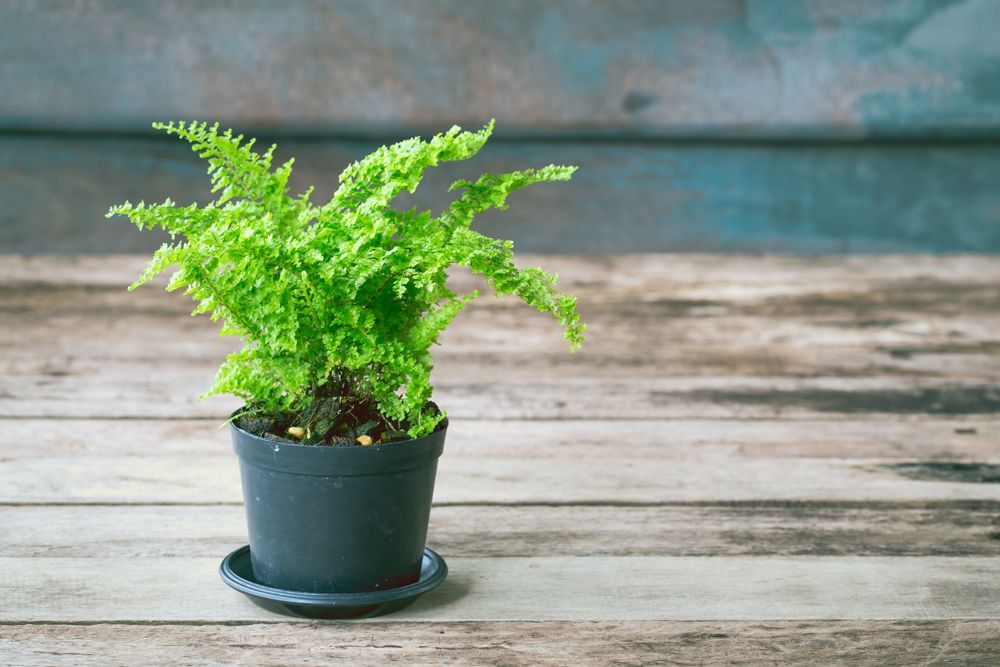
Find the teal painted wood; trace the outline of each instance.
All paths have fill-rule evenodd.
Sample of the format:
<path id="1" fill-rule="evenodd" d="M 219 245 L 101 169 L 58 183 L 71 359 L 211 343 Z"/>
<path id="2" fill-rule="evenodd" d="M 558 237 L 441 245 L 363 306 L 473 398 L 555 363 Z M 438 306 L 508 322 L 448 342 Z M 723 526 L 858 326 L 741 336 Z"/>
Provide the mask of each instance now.
<path id="1" fill-rule="evenodd" d="M 510 211 L 483 217 L 479 229 L 516 241 L 521 250 L 570 253 L 687 250 L 827 252 L 1000 252 L 1000 189 L 995 186 L 1000 169 L 1000 144 L 868 144 L 754 145 L 688 144 L 675 146 L 589 142 L 501 142 L 489 144 L 473 161 L 432 170 L 414 200 L 438 209 L 447 201 L 446 185 L 456 178 L 555 162 L 581 165 L 572 182 L 534 186 L 512 197 Z M 109 221 L 102 216 L 110 204 L 126 200 L 205 200 L 208 190 L 202 163 L 180 142 L 157 140 L 0 138 L 0 252 L 99 252 L 148 250 L 162 239 L 137 233 L 125 220 Z M 297 156 L 294 191 L 316 183 L 318 199 L 332 194 L 340 168 L 373 148 L 372 143 L 293 141 L 279 147 L 279 157 Z"/>
<path id="2" fill-rule="evenodd" d="M 576 0 L 407 0 L 355 0 L 276 3 L 266 0 L 166 0 L 161 2 L 12 0 L 0 5 L 0 129 L 134 130 L 147 128 L 150 119 L 199 117 L 279 132 L 301 132 L 340 137 L 390 133 L 498 118 L 500 131 L 509 135 L 699 138 L 983 137 L 1000 137 L 1000 3 L 995 0 L 902 0 L 828 1 L 727 0 L 580 2 Z"/>

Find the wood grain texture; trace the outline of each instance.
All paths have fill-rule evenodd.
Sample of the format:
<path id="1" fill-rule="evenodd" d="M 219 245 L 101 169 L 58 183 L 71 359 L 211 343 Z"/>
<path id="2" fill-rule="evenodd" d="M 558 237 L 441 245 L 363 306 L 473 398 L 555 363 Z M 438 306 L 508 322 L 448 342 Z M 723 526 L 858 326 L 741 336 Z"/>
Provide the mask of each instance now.
<path id="1" fill-rule="evenodd" d="M 485 300 L 457 322 L 438 358 L 439 395 L 454 417 L 440 471 L 428 542 L 447 557 L 452 573 L 443 585 L 401 614 L 361 623 L 318 623 L 265 613 L 217 580 L 219 556 L 246 542 L 236 467 L 225 430 L 215 427 L 228 405 L 196 406 L 190 399 L 230 343 L 215 337 L 210 323 L 188 318 L 189 304 L 153 289 L 127 295 L 120 289 L 141 266 L 140 258 L 0 258 L 0 409 L 0 512 L 0 654 L 15 664 L 156 664 L 348 662 L 352 664 L 774 664 L 988 664 L 997 652 L 1000 623 L 1000 463 L 996 352 L 1000 349 L 1000 261 L 986 257 L 741 257 L 644 255 L 633 257 L 526 257 L 559 271 L 593 325 L 588 352 L 568 356 L 550 323 L 504 301 Z M 463 291 L 473 286 L 469 276 L 456 274 L 452 281 Z"/>
<path id="2" fill-rule="evenodd" d="M 25 667 L 44 666 L 61 660 L 79 667 L 103 667 L 109 663 L 177 666 L 248 663 L 279 666 L 308 663 L 366 665 L 536 665 L 550 667 L 712 664 L 770 665 L 779 664 L 808 664 L 893 667 L 909 667 L 913 665 L 988 665 L 1000 650 L 996 621 L 937 621 L 651 622 L 462 622 L 400 623 L 388 634 L 384 628 L 346 623 L 256 623 L 233 625 L 0 625 L 0 649 L 12 662 Z"/>
<path id="3" fill-rule="evenodd" d="M 927 502 L 972 499 L 1000 502 L 1000 484 L 996 484 L 1000 463 L 996 458 L 975 464 L 976 480 L 948 474 L 955 464 L 920 463 L 924 473 L 911 476 L 894 461 L 879 462 L 844 460 L 776 459 L 734 461 L 726 459 L 698 461 L 633 459 L 622 455 L 613 461 L 575 459 L 568 447 L 562 457 L 534 460 L 527 469 L 523 461 L 482 457 L 441 459 L 434 499 L 446 504 L 485 503 L 662 503 L 738 501 L 799 501 Z M 108 457 L 97 459 L 66 457 L 0 463 L 0 503 L 151 503 L 190 504 L 239 503 L 242 498 L 236 461 L 223 457 L 192 460 L 188 457 L 157 456 L 134 459 Z"/>
<path id="4" fill-rule="evenodd" d="M 892 256 L 872 265 L 856 260 L 738 259 L 722 270 L 707 258 L 649 257 L 626 260 L 563 258 L 554 265 L 581 300 L 598 357 L 566 355 L 550 323 L 500 301 L 474 307 L 450 331 L 436 374 L 439 399 L 456 419 L 437 494 L 440 503 L 694 502 L 784 500 L 915 502 L 997 498 L 1000 489 L 986 482 L 997 464 L 996 419 L 1000 403 L 992 372 L 1000 295 L 995 286 L 998 262 L 984 258 L 942 258 L 915 262 Z M 110 285 L 126 283 L 137 262 L 123 259 L 120 280 L 112 266 L 94 272 L 86 260 L 73 272 L 63 266 L 59 284 L 29 280 L 59 260 L 38 258 L 3 262 L 1 307 L 17 316 L 0 336 L 9 345 L 0 395 L 9 448 L 1 497 L 7 502 L 236 503 L 240 495 L 225 433 L 191 421 L 150 422 L 151 417 L 222 419 L 236 401 L 193 402 L 227 343 L 212 336 L 210 323 L 181 316 L 190 306 L 152 289 L 129 295 Z M 526 457 L 534 461 L 531 476 L 518 472 Z M 619 443 L 636 443 L 622 456 Z M 94 418 L 133 418 L 120 423 Z"/>
<path id="5" fill-rule="evenodd" d="M 478 230 L 513 240 L 522 251 L 584 253 L 693 251 L 848 252 L 997 252 L 1000 248 L 1000 197 L 992 183 L 1000 161 L 1000 145 L 988 142 L 973 144 L 858 144 L 834 146 L 690 144 L 676 145 L 533 141 L 491 143 L 472 161 L 446 164 L 432 171 L 417 194 L 400 198 L 400 204 L 426 206 L 437 212 L 451 200 L 446 188 L 455 179 L 552 163 L 580 165 L 571 183 L 536 185 L 515 195 L 507 212 L 487 212 L 477 219 Z M 154 250 L 164 239 L 163 234 L 138 232 L 125 219 L 105 220 L 108 206 L 124 201 L 209 201 L 209 184 L 202 164 L 179 140 L 50 137 L 0 137 L 0 247 L 7 252 L 105 253 Z M 341 169 L 383 142 L 281 140 L 278 157 L 296 156 L 292 192 L 316 185 L 316 202 L 331 196 Z"/>
<path id="6" fill-rule="evenodd" d="M 579 460 L 611 461 L 622 456 L 624 447 L 630 460 L 688 460 L 693 461 L 781 459 L 852 459 L 868 463 L 879 460 L 972 461 L 998 455 L 997 441 L 1000 436 L 1000 419 L 977 417 L 945 420 L 928 418 L 887 419 L 881 416 L 820 420 L 595 420 L 520 420 L 456 419 L 450 424 L 447 445 L 448 457 L 502 459 L 520 461 L 572 458 Z M 211 420 L 99 419 L 43 419 L 17 418 L 0 420 L 0 442 L 4 463 L 69 457 L 82 459 L 183 457 L 194 459 L 231 458 L 230 434 L 220 423 Z"/>
<path id="7" fill-rule="evenodd" d="M 819 503 L 805 501 L 789 503 L 728 503 L 713 505 L 628 506 L 622 505 L 437 505 L 432 512 L 428 544 L 449 557 L 731 556 L 1000 556 L 1000 503 L 966 501 L 927 504 L 885 503 Z M 140 558 L 219 557 L 248 541 L 242 506 L 92 506 L 0 506 L 0 557 Z"/>
<path id="8" fill-rule="evenodd" d="M 911 261 L 904 256 L 825 261 L 796 258 L 735 258 L 715 267 L 710 257 L 670 255 L 615 259 L 555 258 L 539 262 L 560 272 L 591 326 L 588 344 L 580 354 L 570 355 L 551 320 L 506 300 L 483 299 L 472 306 L 443 337 L 435 373 L 440 398 L 454 416 L 479 419 L 620 418 L 857 418 L 864 415 L 995 416 L 1000 404 L 995 383 L 1000 345 L 1000 296 L 998 263 L 990 258 L 946 257 Z M 224 417 L 237 403 L 223 399 L 195 402 L 233 342 L 213 335 L 213 323 L 187 317 L 191 303 L 151 287 L 129 295 L 122 289 L 140 269 L 141 260 L 126 257 L 109 262 L 82 261 L 73 271 L 52 258 L 0 261 L 3 284 L 11 286 L 0 295 L 0 311 L 10 316 L 0 338 L 7 353 L 0 357 L 0 415 L 15 417 Z M 472 289 L 472 279 L 457 273 L 454 283 L 459 290 Z"/>
<path id="9" fill-rule="evenodd" d="M 881 415 L 980 416 L 995 417 L 1000 411 L 1000 392 L 993 383 L 976 380 L 945 380 L 910 378 L 757 378 L 727 377 L 656 379 L 569 378 L 562 383 L 533 377 L 497 381 L 487 378 L 477 381 L 447 378 L 437 375 L 435 396 L 453 417 L 465 419 L 620 419 L 631 420 L 680 418 L 755 419 L 846 419 Z M 222 421 L 241 404 L 229 396 L 199 403 L 196 398 L 211 382 L 214 371 L 212 364 L 202 363 L 196 367 L 155 369 L 156 384 L 141 369 L 114 364 L 69 380 L 59 370 L 6 375 L 0 386 L 0 417 L 161 419 L 198 417 Z"/>
<path id="10" fill-rule="evenodd" d="M 769 557 L 664 558 L 658 557 L 594 557 L 480 558 L 451 558 L 448 580 L 403 611 L 371 620 L 395 625 L 402 621 L 571 620 L 798 620 L 821 619 L 864 620 L 935 620 L 976 618 L 1000 620 L 1000 560 L 995 558 Z M 273 620 L 275 616 L 217 582 L 218 558 L 177 557 L 146 560 L 130 558 L 0 558 L 0 583 L 4 584 L 6 604 L 0 610 L 1 622 L 219 622 Z"/>
<path id="11" fill-rule="evenodd" d="M 534 313 L 515 300 L 483 298 L 473 303 L 444 335 L 435 355 L 442 372 L 451 377 L 480 377 L 481 369 L 504 366 L 507 379 L 525 378 L 555 370 L 574 378 L 628 374 L 635 377 L 728 375 L 871 377 L 875 371 L 895 376 L 990 378 L 999 370 L 995 353 L 1000 347 L 995 331 L 1000 322 L 1000 288 L 991 283 L 958 281 L 927 284 L 872 279 L 868 284 L 830 286 L 815 283 L 784 290 L 775 285 L 743 286 L 738 294 L 723 285 L 711 290 L 695 285 L 629 286 L 603 296 L 584 285 L 569 284 L 590 327 L 587 346 L 577 355 L 566 354 L 566 345 L 548 316 Z M 56 286 L 13 282 L 0 307 L 10 320 L 0 334 L 17 374 L 53 368 L 53 360 L 60 360 L 67 374 L 83 374 L 87 366 L 148 359 L 154 346 L 160 358 L 181 365 L 218 359 L 234 349 L 235 341 L 214 336 L 218 325 L 188 316 L 193 304 L 183 296 L 162 294 L 155 286 L 128 295 L 120 286 Z M 481 285 L 457 279 L 454 286 L 461 292 Z M 116 354 L 110 359 L 104 339 L 114 337 Z M 517 326 L 517 337 L 502 335 L 506 329 Z"/>
<path id="12" fill-rule="evenodd" d="M 506 421 L 454 420 L 441 462 L 435 499 L 440 504 L 497 503 L 658 503 L 740 501 L 938 502 L 966 499 L 1000 501 L 1000 485 L 983 482 L 982 475 L 1000 475 L 997 420 L 925 421 L 868 420 L 796 421 Z M 0 503 L 239 503 L 241 496 L 237 466 L 230 449 L 228 432 L 209 421 L 93 420 L 45 420 L 15 419 L 0 421 Z M 916 462 L 923 467 L 915 471 L 893 467 Z"/>
<path id="13" fill-rule="evenodd" d="M 19 93 L 2 97 L 0 128 L 143 129 L 152 118 L 203 117 L 277 130 L 363 134 L 497 118 L 510 132 L 615 137 L 745 137 L 968 136 L 995 135 L 1000 119 L 1000 59 L 989 27 L 1000 20 L 1000 7 L 989 0 L 876 2 L 863 5 L 809 1 L 786 7 L 763 0 L 717 0 L 694 3 L 662 3 L 651 0 L 534 3 L 527 0 L 506 1 L 502 12 L 486 1 L 408 2 L 310 2 L 278 7 L 261 0 L 247 2 L 178 0 L 147 5 L 108 0 L 73 3 L 19 0 L 2 5 L 0 87 Z"/>

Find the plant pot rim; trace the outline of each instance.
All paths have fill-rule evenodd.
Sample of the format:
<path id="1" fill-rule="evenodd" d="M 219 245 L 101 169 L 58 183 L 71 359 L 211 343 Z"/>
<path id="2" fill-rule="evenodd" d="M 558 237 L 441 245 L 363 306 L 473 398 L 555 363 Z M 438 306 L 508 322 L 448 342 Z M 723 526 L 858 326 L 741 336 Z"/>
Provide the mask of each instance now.
<path id="1" fill-rule="evenodd" d="M 242 460 L 256 466 L 289 473 L 316 476 L 341 476 L 374 475 L 400 471 L 426 464 L 437 459 L 442 453 L 448 421 L 446 416 L 433 433 L 423 436 L 403 441 L 366 446 L 340 446 L 308 445 L 272 440 L 255 435 L 236 425 L 236 417 L 245 410 L 245 406 L 233 411 L 229 423 L 234 434 L 233 443 L 234 451 Z"/>

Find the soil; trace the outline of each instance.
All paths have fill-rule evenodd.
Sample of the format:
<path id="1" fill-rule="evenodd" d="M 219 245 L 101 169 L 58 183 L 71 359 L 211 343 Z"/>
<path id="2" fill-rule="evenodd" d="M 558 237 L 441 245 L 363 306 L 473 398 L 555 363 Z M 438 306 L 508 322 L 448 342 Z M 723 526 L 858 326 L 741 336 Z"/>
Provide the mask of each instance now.
<path id="1" fill-rule="evenodd" d="M 356 439 L 367 434 L 375 445 L 411 439 L 407 432 L 409 422 L 394 423 L 382 415 L 372 400 L 347 399 L 340 397 L 327 397 L 316 401 L 307 410 L 296 414 L 262 415 L 249 412 L 236 417 L 236 425 L 243 430 L 259 437 L 284 443 L 350 447 L 363 445 Z M 288 432 L 292 426 L 308 427 L 308 435 L 301 439 L 290 436 Z M 438 411 L 437 406 L 431 402 L 430 407 Z"/>

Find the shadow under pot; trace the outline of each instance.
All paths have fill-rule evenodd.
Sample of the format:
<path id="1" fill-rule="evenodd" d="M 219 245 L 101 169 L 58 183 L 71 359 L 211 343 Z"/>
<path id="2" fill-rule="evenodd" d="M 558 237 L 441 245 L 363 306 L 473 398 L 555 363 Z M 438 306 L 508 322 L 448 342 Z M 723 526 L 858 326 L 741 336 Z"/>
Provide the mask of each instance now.
<path id="1" fill-rule="evenodd" d="M 357 593 L 383 591 L 412 584 L 420 579 L 438 459 L 442 453 L 448 424 L 444 419 L 435 432 L 413 440 L 372 446 L 319 446 L 277 442 L 249 434 L 232 421 L 233 447 L 239 459 L 249 536 L 252 571 L 255 581 L 272 588 L 309 593 Z"/>

